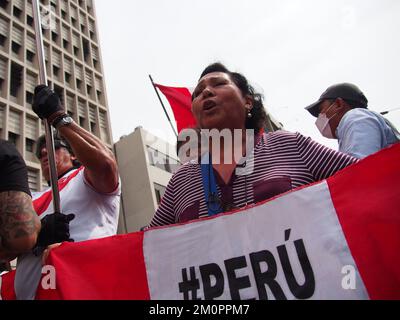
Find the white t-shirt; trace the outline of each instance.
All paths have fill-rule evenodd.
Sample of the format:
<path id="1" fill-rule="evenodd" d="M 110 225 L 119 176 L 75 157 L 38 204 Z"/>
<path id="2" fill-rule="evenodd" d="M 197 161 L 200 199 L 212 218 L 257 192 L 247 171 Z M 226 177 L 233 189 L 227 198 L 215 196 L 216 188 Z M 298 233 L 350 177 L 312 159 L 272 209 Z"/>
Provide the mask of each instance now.
<path id="1" fill-rule="evenodd" d="M 121 189 L 120 184 L 114 192 L 106 194 L 95 191 L 86 179 L 84 175 L 84 167 L 70 171 L 63 177 L 59 179 L 60 201 L 62 213 L 67 214 L 71 213 L 75 214 L 75 218 L 70 222 L 70 237 L 76 242 L 115 235 L 117 230 Z M 15 281 L 15 291 L 18 299 L 27 300 L 31 300 L 35 298 L 36 290 L 41 277 L 41 258 L 30 253 L 20 256 L 18 259 Z M 53 205 L 51 199 L 51 188 L 44 191 L 32 193 L 35 210 L 41 219 L 47 215 L 53 213 Z"/>

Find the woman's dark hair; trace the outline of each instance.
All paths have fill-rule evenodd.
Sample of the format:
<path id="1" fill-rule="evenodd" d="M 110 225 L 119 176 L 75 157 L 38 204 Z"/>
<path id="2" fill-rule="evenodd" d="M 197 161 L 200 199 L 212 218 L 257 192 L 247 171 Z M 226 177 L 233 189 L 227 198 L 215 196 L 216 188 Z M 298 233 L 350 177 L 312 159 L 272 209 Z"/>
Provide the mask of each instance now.
<path id="1" fill-rule="evenodd" d="M 262 94 L 256 92 L 254 88 L 249 84 L 246 78 L 242 74 L 228 70 L 222 63 L 216 62 L 206 67 L 201 74 L 200 79 L 207 74 L 214 72 L 221 72 L 225 73 L 229 75 L 231 79 L 241 91 L 243 96 L 249 95 L 252 99 L 253 107 L 251 111 L 252 117 L 250 118 L 246 118 L 246 129 L 254 129 L 256 133 L 265 127 L 267 120 L 267 115 L 264 107 L 262 102 L 263 98 Z"/>

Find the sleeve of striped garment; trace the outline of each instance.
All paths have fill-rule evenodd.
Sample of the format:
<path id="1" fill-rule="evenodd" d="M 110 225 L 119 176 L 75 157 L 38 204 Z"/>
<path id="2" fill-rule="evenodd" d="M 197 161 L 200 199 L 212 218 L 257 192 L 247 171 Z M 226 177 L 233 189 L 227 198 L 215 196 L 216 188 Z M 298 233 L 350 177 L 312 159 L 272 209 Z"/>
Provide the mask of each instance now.
<path id="1" fill-rule="evenodd" d="M 340 170 L 358 161 L 358 159 L 346 154 L 337 151 L 327 147 L 314 141 L 310 137 L 306 137 L 296 132 L 296 137 L 297 147 L 301 158 L 313 176 L 316 182 L 328 178 Z"/>
<path id="2" fill-rule="evenodd" d="M 165 192 L 162 198 L 158 208 L 155 213 L 148 227 L 149 228 L 157 226 L 162 226 L 167 225 L 174 224 L 176 220 L 175 217 L 176 213 L 174 208 L 175 208 L 174 204 L 175 200 L 174 194 L 175 184 L 175 180 L 176 172 L 170 180 L 168 184 Z"/>

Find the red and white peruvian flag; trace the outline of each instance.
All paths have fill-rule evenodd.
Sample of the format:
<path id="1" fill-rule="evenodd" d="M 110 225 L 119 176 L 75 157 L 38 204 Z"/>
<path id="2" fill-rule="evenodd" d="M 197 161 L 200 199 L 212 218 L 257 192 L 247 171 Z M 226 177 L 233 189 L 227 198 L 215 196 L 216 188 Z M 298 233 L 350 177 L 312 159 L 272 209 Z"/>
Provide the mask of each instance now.
<path id="1" fill-rule="evenodd" d="M 14 291 L 15 270 L 12 271 L 4 274 L 0 276 L 0 300 L 16 300 L 16 295 Z"/>
<path id="2" fill-rule="evenodd" d="M 173 87 L 165 86 L 158 84 L 154 84 L 164 95 L 167 99 L 172 109 L 177 126 L 178 134 L 182 130 L 188 128 L 192 128 L 196 127 L 196 122 L 191 110 L 191 97 L 192 93 L 190 88 L 182 87 Z"/>
<path id="3" fill-rule="evenodd" d="M 274 299 L 400 299 L 400 167 L 400 143 L 369 157 L 343 170 L 327 180 L 285 194 L 268 201 L 234 212 L 177 225 L 151 229 L 146 231 L 77 243 L 65 243 L 50 254 L 48 262 L 55 270 L 55 289 L 50 289 L 42 282 L 37 293 L 37 299 Z"/>

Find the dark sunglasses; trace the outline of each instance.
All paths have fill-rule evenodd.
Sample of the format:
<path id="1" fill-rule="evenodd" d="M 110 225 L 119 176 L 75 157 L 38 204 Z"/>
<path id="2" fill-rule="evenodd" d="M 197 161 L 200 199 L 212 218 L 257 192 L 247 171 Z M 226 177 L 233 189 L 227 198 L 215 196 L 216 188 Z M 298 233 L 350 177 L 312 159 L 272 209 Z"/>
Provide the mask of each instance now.
<path id="1" fill-rule="evenodd" d="M 57 140 L 54 141 L 54 146 L 55 150 L 57 150 L 63 147 L 67 149 L 68 149 L 66 144 L 63 141 Z M 39 146 L 38 147 L 36 153 L 36 157 L 40 160 L 42 156 L 42 152 L 43 148 L 46 148 L 46 144 L 44 143 L 43 143 Z"/>

